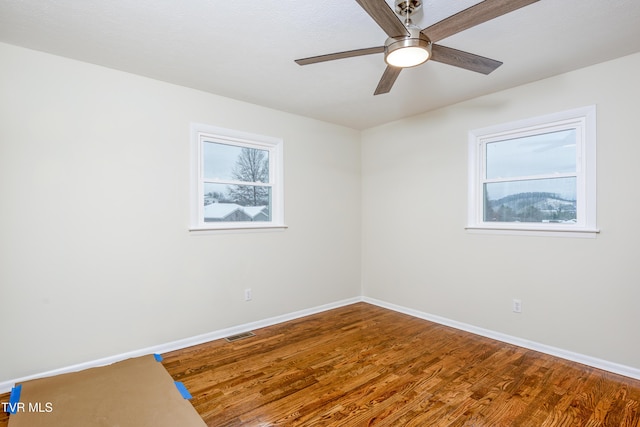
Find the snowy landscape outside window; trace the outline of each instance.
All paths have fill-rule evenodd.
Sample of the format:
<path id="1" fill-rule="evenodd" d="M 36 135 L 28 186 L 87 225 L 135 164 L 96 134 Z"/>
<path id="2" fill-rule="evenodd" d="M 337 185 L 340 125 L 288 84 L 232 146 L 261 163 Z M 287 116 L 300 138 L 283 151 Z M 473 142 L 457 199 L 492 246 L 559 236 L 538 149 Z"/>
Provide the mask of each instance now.
<path id="1" fill-rule="evenodd" d="M 469 134 L 469 194 L 468 229 L 526 231 L 595 233 L 595 127 L 595 107 L 589 107 L 474 131 Z"/>
<path id="2" fill-rule="evenodd" d="M 193 124 L 192 129 L 192 211 L 191 230 L 198 230 L 268 228 L 283 227 L 282 176 L 282 140 L 204 125 Z"/>

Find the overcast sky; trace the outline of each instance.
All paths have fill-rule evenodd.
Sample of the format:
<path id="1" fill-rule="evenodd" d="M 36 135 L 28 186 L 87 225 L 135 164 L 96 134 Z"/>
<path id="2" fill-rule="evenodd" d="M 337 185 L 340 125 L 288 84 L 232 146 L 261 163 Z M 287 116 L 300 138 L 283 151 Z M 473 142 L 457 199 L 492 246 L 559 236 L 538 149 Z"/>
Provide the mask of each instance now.
<path id="1" fill-rule="evenodd" d="M 496 142 L 487 144 L 486 178 L 490 179 L 562 174 L 576 172 L 576 134 L 574 129 Z M 575 178 L 559 178 L 555 179 L 541 179 L 515 183 L 496 183 L 487 185 L 487 189 L 490 199 L 495 200 L 513 194 L 524 192 L 547 192 L 558 193 L 564 198 L 575 200 L 576 184 Z"/>
<path id="2" fill-rule="evenodd" d="M 575 172 L 576 168 L 576 158 L 575 129 L 563 131 L 491 143 L 487 144 L 487 154 L 486 175 L 487 179 L 521 176 L 532 176 L 536 175 Z"/>
<path id="3" fill-rule="evenodd" d="M 241 147 L 216 143 L 210 143 L 208 142 L 204 144 L 204 173 L 206 178 L 227 179 L 232 179 L 232 171 L 237 159 L 241 152 Z"/>

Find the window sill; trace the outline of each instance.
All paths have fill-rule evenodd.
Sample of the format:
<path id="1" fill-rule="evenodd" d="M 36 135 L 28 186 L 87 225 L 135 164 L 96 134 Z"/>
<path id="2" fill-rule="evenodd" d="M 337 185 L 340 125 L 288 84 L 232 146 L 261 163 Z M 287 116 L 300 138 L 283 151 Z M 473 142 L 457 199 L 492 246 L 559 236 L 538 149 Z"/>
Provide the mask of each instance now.
<path id="1" fill-rule="evenodd" d="M 283 224 L 279 225 L 269 224 L 271 225 L 255 225 L 251 226 L 245 225 L 234 225 L 211 227 L 190 227 L 188 232 L 192 235 L 202 235 L 226 233 L 262 232 L 268 232 L 283 231 L 289 227 Z"/>
<path id="2" fill-rule="evenodd" d="M 464 228 L 469 232 L 480 234 L 492 234 L 513 235 L 528 236 L 551 237 L 562 237 L 585 238 L 595 238 L 600 231 L 599 229 L 581 228 L 557 227 L 528 227 L 506 226 L 486 226 L 468 226 Z"/>

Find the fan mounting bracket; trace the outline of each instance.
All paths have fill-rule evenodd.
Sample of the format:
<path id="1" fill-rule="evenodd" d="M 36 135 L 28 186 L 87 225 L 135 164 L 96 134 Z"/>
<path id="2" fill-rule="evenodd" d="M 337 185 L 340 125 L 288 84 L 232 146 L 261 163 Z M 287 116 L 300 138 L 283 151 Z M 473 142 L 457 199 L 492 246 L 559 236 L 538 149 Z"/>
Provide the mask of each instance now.
<path id="1" fill-rule="evenodd" d="M 400 16 L 404 17 L 412 14 L 419 10 L 422 6 L 422 0 L 395 0 L 395 12 Z"/>

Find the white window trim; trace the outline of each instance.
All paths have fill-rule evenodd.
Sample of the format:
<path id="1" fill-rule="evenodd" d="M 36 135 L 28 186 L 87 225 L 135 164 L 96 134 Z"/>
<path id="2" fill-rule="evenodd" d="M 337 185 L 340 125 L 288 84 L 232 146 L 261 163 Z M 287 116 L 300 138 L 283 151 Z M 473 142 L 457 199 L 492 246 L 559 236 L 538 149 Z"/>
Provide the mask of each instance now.
<path id="1" fill-rule="evenodd" d="M 470 232 L 481 233 L 550 236 L 595 237 L 599 231 L 596 225 L 596 105 L 566 111 L 470 131 L 468 139 L 468 220 L 466 229 Z M 515 223 L 485 222 L 483 218 L 483 192 L 481 187 L 483 181 L 485 144 L 489 142 L 508 138 L 512 135 L 536 134 L 558 127 L 575 127 L 580 130 L 577 137 L 577 206 L 578 216 L 576 224 L 572 225 L 547 223 Z"/>
<path id="2" fill-rule="evenodd" d="M 283 165 L 283 143 L 282 139 L 192 122 L 190 127 L 191 131 L 190 227 L 189 231 L 205 234 L 213 232 L 236 231 L 257 231 L 280 230 L 287 228 L 284 222 Z M 203 145 L 206 140 L 211 140 L 228 143 L 232 145 L 265 149 L 269 151 L 270 166 L 269 170 L 272 192 L 271 209 L 271 221 L 265 222 L 221 222 L 207 223 L 203 222 L 204 208 L 202 201 L 204 197 L 204 173 L 202 161 L 203 153 Z"/>

